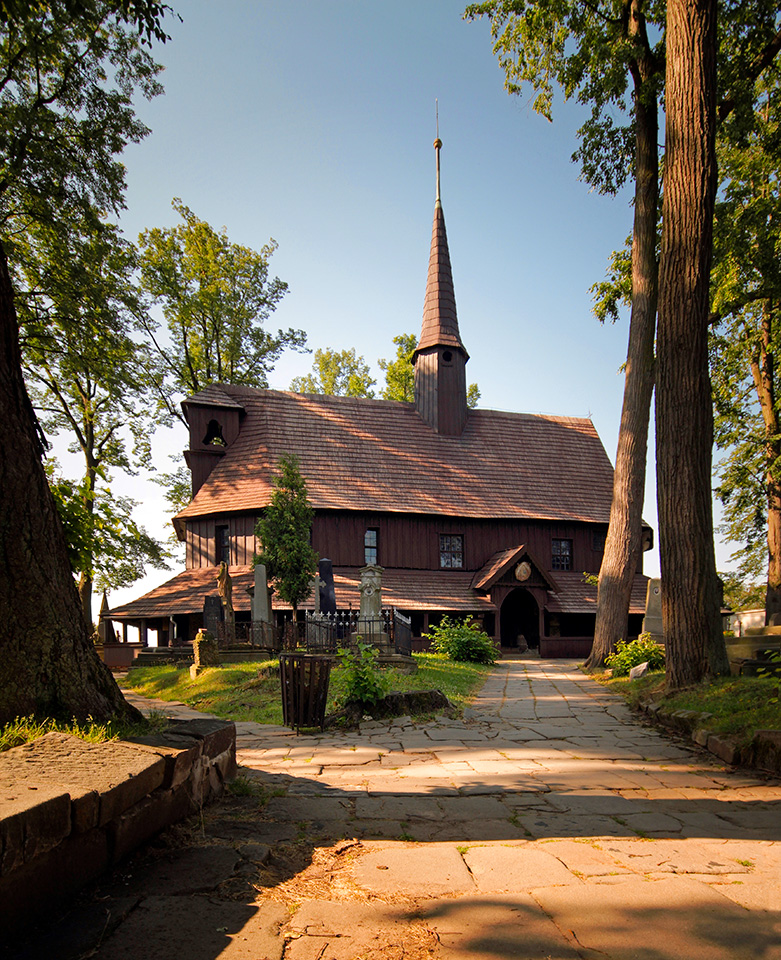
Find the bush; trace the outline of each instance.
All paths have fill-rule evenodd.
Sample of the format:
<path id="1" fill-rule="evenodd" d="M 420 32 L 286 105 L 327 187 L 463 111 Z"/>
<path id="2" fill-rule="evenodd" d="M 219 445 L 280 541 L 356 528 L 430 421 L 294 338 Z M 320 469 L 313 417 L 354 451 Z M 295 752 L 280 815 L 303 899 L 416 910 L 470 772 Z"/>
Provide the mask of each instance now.
<path id="1" fill-rule="evenodd" d="M 633 667 L 648 661 L 650 671 L 663 669 L 665 665 L 665 658 L 664 647 L 652 640 L 651 635 L 643 632 L 638 638 L 630 642 L 622 640 L 618 641 L 615 653 L 608 655 L 605 662 L 612 670 L 615 677 L 626 676 Z"/>
<path id="2" fill-rule="evenodd" d="M 377 650 L 370 644 L 358 639 L 355 650 L 339 649 L 345 682 L 345 704 L 355 704 L 364 709 L 369 709 L 378 703 L 385 696 L 386 680 L 376 662 L 378 654 Z"/>
<path id="3" fill-rule="evenodd" d="M 445 616 L 439 626 L 432 626 L 427 634 L 422 635 L 431 641 L 431 647 L 434 652 L 443 654 L 452 661 L 492 664 L 498 657 L 498 652 L 491 638 L 476 624 L 457 621 Z"/>

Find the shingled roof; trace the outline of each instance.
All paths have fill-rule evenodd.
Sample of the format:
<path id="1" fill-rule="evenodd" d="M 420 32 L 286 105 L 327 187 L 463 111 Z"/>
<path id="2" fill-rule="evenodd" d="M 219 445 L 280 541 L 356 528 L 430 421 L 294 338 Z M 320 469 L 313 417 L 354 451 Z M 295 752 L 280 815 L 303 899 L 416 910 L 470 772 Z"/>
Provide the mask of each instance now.
<path id="1" fill-rule="evenodd" d="M 489 611 L 494 608 L 486 597 L 477 595 L 469 588 L 472 574 L 468 572 L 386 569 L 383 574 L 382 587 L 383 605 L 408 610 L 439 610 L 464 613 Z M 217 567 L 187 570 L 134 601 L 111 610 L 110 618 L 120 620 L 166 618 L 175 614 L 197 614 L 202 611 L 204 596 L 217 593 Z M 341 609 L 358 609 L 360 605 L 360 568 L 336 567 L 333 572 L 337 605 Z M 233 586 L 232 597 L 234 608 L 237 612 L 249 611 L 251 606 L 247 588 L 254 584 L 253 567 L 237 566 L 230 569 Z M 274 597 L 274 608 L 289 610 L 290 606 Z M 314 609 L 314 601 L 310 598 L 300 605 L 300 609 Z"/>
<path id="2" fill-rule="evenodd" d="M 548 519 L 562 521 L 608 522 L 612 490 L 612 467 L 590 419 L 471 410 L 463 433 L 457 437 L 438 435 L 418 414 L 413 404 L 394 401 L 301 394 L 220 384 L 220 391 L 247 411 L 239 434 L 190 504 L 177 515 L 177 520 L 262 508 L 268 504 L 272 490 L 271 479 L 282 453 L 298 456 L 312 505 L 317 509 L 339 509 L 484 518 Z"/>
<path id="3" fill-rule="evenodd" d="M 470 587 L 472 576 L 470 572 L 387 569 L 383 572 L 382 589 L 383 605 L 410 611 L 437 610 L 462 614 L 494 610 L 489 598 L 476 594 Z M 206 595 L 217 593 L 217 568 L 188 569 L 136 600 L 112 610 L 109 615 L 111 619 L 126 620 L 166 618 L 175 614 L 199 614 L 203 608 L 203 600 Z M 549 593 L 548 610 L 558 613 L 579 613 L 596 611 L 596 586 L 585 582 L 582 574 L 575 572 L 557 572 L 557 594 Z M 336 601 L 340 609 L 358 609 L 360 602 L 360 568 L 336 567 L 334 573 Z M 242 612 L 250 611 L 250 598 L 246 591 L 254 582 L 253 567 L 231 567 L 233 586 L 232 597 L 235 611 Z M 629 613 L 644 613 L 647 577 L 638 574 L 634 579 Z M 288 605 L 274 598 L 274 609 L 291 609 Z M 301 609 L 314 609 L 311 597 L 301 605 Z"/>

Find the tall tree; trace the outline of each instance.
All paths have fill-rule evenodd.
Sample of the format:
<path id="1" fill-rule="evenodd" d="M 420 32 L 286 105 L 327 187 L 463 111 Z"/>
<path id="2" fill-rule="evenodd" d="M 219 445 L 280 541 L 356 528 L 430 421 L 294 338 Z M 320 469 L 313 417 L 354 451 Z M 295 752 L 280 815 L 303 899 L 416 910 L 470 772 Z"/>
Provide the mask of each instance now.
<path id="1" fill-rule="evenodd" d="M 306 334 L 300 330 L 269 332 L 264 325 L 286 292 L 287 284 L 269 274 L 269 261 L 277 246 L 272 239 L 258 252 L 230 241 L 225 230 L 218 231 L 195 215 L 181 200 L 173 199 L 172 206 L 184 222 L 173 228 L 153 228 L 140 234 L 142 286 L 161 307 L 168 327 L 169 343 L 162 342 L 152 325 L 148 331 L 159 357 L 155 379 L 160 411 L 184 422 L 177 401 L 184 395 L 196 393 L 214 382 L 223 382 L 267 388 L 269 372 L 284 349 L 305 350 Z"/>
<path id="2" fill-rule="evenodd" d="M 308 597 L 317 567 L 318 557 L 310 542 L 314 511 L 307 497 L 306 483 L 301 473 L 298 459 L 292 455 L 283 455 L 278 462 L 278 472 L 272 480 L 274 489 L 269 503 L 257 524 L 256 533 L 261 543 L 261 551 L 255 562 L 265 564 L 268 576 L 277 594 L 292 606 L 295 620 L 299 604 Z"/>
<path id="3" fill-rule="evenodd" d="M 631 260 L 631 311 L 624 391 L 609 526 L 599 581 L 595 639 L 587 665 L 600 666 L 621 637 L 626 637 L 631 590 L 642 549 L 642 517 L 649 417 L 654 378 L 654 342 L 657 296 L 656 232 L 658 212 L 658 104 L 664 68 L 663 5 L 635 0 L 598 3 L 570 0 L 552 5 L 534 0 L 491 0 L 468 7 L 466 16 L 489 15 L 495 52 L 505 72 L 505 85 L 509 93 L 521 93 L 525 83 L 537 93 L 533 108 L 552 120 L 553 83 L 558 83 L 566 96 L 591 105 L 591 116 L 579 130 L 580 145 L 572 158 L 580 163 L 583 179 L 602 193 L 613 194 L 634 175 L 634 225 Z M 659 36 L 655 44 L 649 39 L 649 28 Z"/>
<path id="4" fill-rule="evenodd" d="M 417 343 L 417 337 L 413 334 L 401 334 L 393 338 L 393 343 L 397 349 L 395 358 L 388 360 L 382 359 L 378 360 L 378 365 L 385 375 L 385 385 L 380 394 L 382 399 L 414 402 L 414 373 L 413 358 Z"/>
<path id="5" fill-rule="evenodd" d="M 294 379 L 291 383 L 291 390 L 300 393 L 310 393 L 357 397 L 374 397 L 373 388 L 377 382 L 371 377 L 370 370 L 363 356 L 357 356 L 354 348 L 344 350 L 320 349 L 315 350 L 312 373 Z"/>
<path id="6" fill-rule="evenodd" d="M 378 365 L 385 375 L 385 386 L 381 391 L 381 399 L 397 400 L 408 402 L 414 402 L 414 372 L 413 357 L 417 343 L 417 339 L 414 334 L 402 334 L 393 338 L 393 343 L 397 348 L 396 357 L 391 360 L 379 359 Z M 477 384 L 468 384 L 467 391 L 467 407 L 475 408 L 480 398 L 481 394 Z"/>
<path id="7" fill-rule="evenodd" d="M 708 673 L 719 675 L 729 671 L 720 618 L 721 589 L 716 572 L 713 539 L 711 484 L 711 452 L 713 436 L 713 414 L 708 364 L 709 289 L 712 252 L 712 228 L 717 178 L 715 143 L 717 118 L 716 101 L 717 0 L 667 0 L 667 36 L 665 170 L 657 355 L 656 428 L 660 557 L 662 580 L 662 611 L 667 651 L 667 682 L 673 690 L 701 681 Z"/>
<path id="8" fill-rule="evenodd" d="M 156 65 L 140 45 L 137 30 L 160 32 L 165 6 L 148 0 L 119 3 L 81 2 L 20 2 L 0 9 L 0 47 L 5 68 L 0 83 L 0 413 L 4 427 L 0 441 L 0 541 L 3 545 L 0 570 L 0 724 L 23 714 L 103 719 L 138 715 L 123 698 L 109 671 L 96 656 L 71 574 L 64 533 L 41 461 L 44 441 L 23 381 L 13 291 L 3 244 L 19 224 L 58 222 L 66 209 L 77 208 L 98 219 L 95 211 L 120 208 L 124 191 L 124 169 L 117 156 L 126 143 L 141 140 L 148 130 L 134 116 L 133 96 L 159 93 Z"/>
<path id="9" fill-rule="evenodd" d="M 75 533 L 79 548 L 71 550 L 83 611 L 88 624 L 92 623 L 92 591 L 96 572 L 104 589 L 128 585 L 143 575 L 145 562 L 165 568 L 165 550 L 131 520 L 132 500 L 113 499 L 108 485 L 112 467 L 133 474 L 136 463 L 150 460 L 151 419 L 149 409 L 146 345 L 138 342 L 137 330 L 142 309 L 133 277 L 136 264 L 135 249 L 120 237 L 116 226 L 104 223 L 62 221 L 56 224 L 32 224 L 21 239 L 12 241 L 25 376 L 44 431 L 48 434 L 64 433 L 84 462 L 81 483 L 73 484 L 61 479 L 57 486 L 58 502 L 70 519 L 65 531 Z"/>
<path id="10" fill-rule="evenodd" d="M 715 433 L 717 446 L 724 450 L 717 493 L 724 504 L 725 523 L 722 532 L 741 546 L 731 559 L 739 561 L 739 575 L 754 582 L 764 573 L 766 577 L 765 609 L 767 622 L 781 611 L 781 374 L 777 358 L 781 349 L 781 105 L 781 66 L 774 62 L 755 86 L 753 110 L 740 112 L 721 125 L 717 146 L 721 183 L 716 212 L 712 300 L 711 365 L 716 416 Z"/>

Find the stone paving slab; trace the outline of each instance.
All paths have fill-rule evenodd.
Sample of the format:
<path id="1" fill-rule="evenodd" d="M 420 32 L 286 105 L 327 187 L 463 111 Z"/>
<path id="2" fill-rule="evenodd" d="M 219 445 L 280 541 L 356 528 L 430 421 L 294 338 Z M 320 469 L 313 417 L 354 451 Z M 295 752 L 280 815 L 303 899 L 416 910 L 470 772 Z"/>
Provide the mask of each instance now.
<path id="1" fill-rule="evenodd" d="M 425 897 L 475 893 L 475 883 L 461 855 L 454 844 L 431 843 L 423 845 L 402 844 L 372 849 L 356 864 L 354 871 L 356 882 L 367 891 L 379 895 L 396 893 L 403 889 L 406 895 L 412 897 Z"/>
<path id="2" fill-rule="evenodd" d="M 573 885 L 581 882 L 555 855 L 541 848 L 526 844 L 522 846 L 470 846 L 463 857 L 473 877 L 478 890 L 482 893 L 526 892 L 535 887 L 555 885 Z"/>
<path id="3" fill-rule="evenodd" d="M 714 960 L 780 960 L 781 942 L 773 922 L 759 924 L 748 913 L 713 888 L 684 877 L 654 881 L 626 880 L 619 885 L 620 897 L 612 886 L 592 885 L 542 888 L 533 892 L 533 897 L 561 930 L 569 931 L 577 945 L 589 956 L 609 957 L 613 960 Z"/>
<path id="4" fill-rule="evenodd" d="M 502 958 L 519 960 L 583 960 L 583 955 L 562 933 L 531 896 L 522 894 L 509 896 L 492 894 L 437 900 L 424 904 L 416 915 L 437 933 L 439 945 L 434 955 L 435 960 L 498 960 Z"/>

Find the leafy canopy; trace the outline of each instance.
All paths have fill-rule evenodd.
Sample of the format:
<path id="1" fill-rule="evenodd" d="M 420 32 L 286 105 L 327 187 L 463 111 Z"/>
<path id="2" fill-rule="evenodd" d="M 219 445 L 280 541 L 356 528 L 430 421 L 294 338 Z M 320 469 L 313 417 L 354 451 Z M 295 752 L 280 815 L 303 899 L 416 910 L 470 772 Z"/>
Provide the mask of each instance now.
<path id="1" fill-rule="evenodd" d="M 182 419 L 173 397 L 195 393 L 218 381 L 267 388 L 268 374 L 285 348 L 303 349 L 307 338 L 302 329 L 270 332 L 263 327 L 288 289 L 286 283 L 269 275 L 269 260 L 278 246 L 272 239 L 258 251 L 229 241 L 225 229 L 218 231 L 201 219 L 177 198 L 171 204 L 184 222 L 175 227 L 149 229 L 140 234 L 142 287 L 162 309 L 168 329 L 168 343 L 162 342 L 151 325 L 147 328 L 159 358 L 155 374 L 159 404 L 169 415 Z"/>
<path id="2" fill-rule="evenodd" d="M 371 376 L 370 370 L 363 356 L 357 356 L 354 347 L 347 350 L 315 349 L 312 373 L 294 379 L 291 383 L 291 390 L 300 393 L 327 394 L 327 395 L 374 398 L 373 388 L 376 382 Z"/>
<path id="3" fill-rule="evenodd" d="M 111 469 L 133 474 L 138 464 L 150 460 L 151 421 L 148 412 L 145 345 L 138 342 L 137 334 L 142 307 L 134 280 L 135 249 L 121 238 L 115 226 L 86 218 L 50 224 L 31 224 L 26 233 L 12 243 L 15 283 L 25 378 L 41 424 L 47 434 L 63 434 L 70 439 L 69 450 L 82 456 L 82 481 L 49 478 L 68 536 L 73 570 L 81 576 L 80 590 L 87 619 L 91 619 L 91 588 L 96 570 L 105 589 L 128 585 L 143 575 L 145 562 L 164 568 L 166 552 L 131 519 L 133 500 L 112 497 L 109 487 Z"/>
<path id="4" fill-rule="evenodd" d="M 314 511 L 308 500 L 305 481 L 300 471 L 298 459 L 292 455 L 284 455 L 279 459 L 278 470 L 272 481 L 274 489 L 270 501 L 256 527 L 256 533 L 261 543 L 261 553 L 256 556 L 256 562 L 266 565 L 267 574 L 279 596 L 297 610 L 299 604 L 308 597 L 317 567 L 318 557 L 310 542 Z"/>
<path id="5" fill-rule="evenodd" d="M 0 84 L 0 231 L 4 240 L 14 228 L 31 223 L 56 223 L 73 207 L 97 219 L 101 212 L 124 207 L 125 169 L 118 157 L 127 144 L 143 140 L 149 129 L 136 118 L 132 99 L 139 95 L 150 98 L 163 91 L 157 79 L 160 68 L 142 47 L 138 34 L 126 24 L 126 13 L 135 16 L 130 6 L 153 17 L 145 22 L 153 34 L 160 28 L 160 15 L 166 6 L 152 3 L 108 3 L 87 0 L 77 3 L 6 3 L 4 10 L 8 18 L 0 34 L 0 56 L 5 65 Z"/>
<path id="6" fill-rule="evenodd" d="M 385 375 L 385 386 L 381 392 L 382 399 L 410 402 L 414 402 L 414 369 L 412 361 L 417 344 L 417 337 L 413 334 L 401 334 L 393 338 L 393 343 L 397 349 L 395 358 L 391 360 L 378 359 L 378 365 Z"/>

